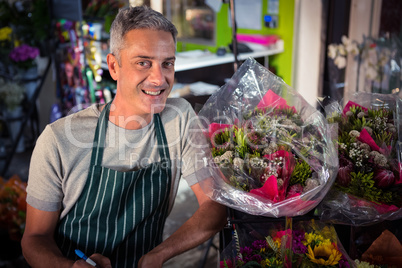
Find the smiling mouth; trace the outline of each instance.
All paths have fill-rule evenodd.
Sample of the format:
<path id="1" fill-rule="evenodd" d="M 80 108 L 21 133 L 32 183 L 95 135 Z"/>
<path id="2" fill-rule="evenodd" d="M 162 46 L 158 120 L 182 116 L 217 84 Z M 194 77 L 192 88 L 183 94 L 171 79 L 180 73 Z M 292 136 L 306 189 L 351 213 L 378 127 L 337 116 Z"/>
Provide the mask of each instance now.
<path id="1" fill-rule="evenodd" d="M 147 91 L 143 90 L 144 93 L 148 95 L 155 96 L 156 96 L 160 95 L 163 91 L 164 90 L 156 91 L 157 92 L 151 91 Z"/>

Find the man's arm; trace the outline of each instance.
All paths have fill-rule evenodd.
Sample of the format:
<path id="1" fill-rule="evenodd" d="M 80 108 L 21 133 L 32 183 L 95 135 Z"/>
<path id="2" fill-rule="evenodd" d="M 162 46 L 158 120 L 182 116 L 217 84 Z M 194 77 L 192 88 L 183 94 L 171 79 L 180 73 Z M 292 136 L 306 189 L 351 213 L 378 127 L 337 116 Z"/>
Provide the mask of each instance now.
<path id="1" fill-rule="evenodd" d="M 201 244 L 210 238 L 223 228 L 226 222 L 226 210 L 224 206 L 212 200 L 207 196 L 206 196 L 198 183 L 191 187 L 197 198 L 199 205 L 199 207 L 192 217 L 185 222 L 180 228 L 162 243 L 142 257 L 139 263 L 139 267 L 143 268 L 148 267 L 162 267 L 162 264 L 173 257 L 180 254 Z"/>
<path id="2" fill-rule="evenodd" d="M 21 243 L 24 257 L 32 267 L 50 267 L 49 265 L 56 267 L 72 267 L 74 262 L 64 257 L 54 241 L 54 233 L 58 222 L 60 211 L 49 212 L 36 209 L 28 204 L 27 209 L 26 225 L 23 237 Z"/>
<path id="3" fill-rule="evenodd" d="M 31 267 L 94 267 L 81 260 L 75 262 L 63 256 L 54 239 L 54 234 L 58 222 L 60 211 L 51 212 L 39 210 L 27 204 L 27 210 L 26 225 L 24 234 L 21 243 L 23 254 L 25 258 Z M 89 257 L 94 260 L 101 267 L 106 267 L 110 263 L 109 259 L 98 254 L 94 254 Z"/>

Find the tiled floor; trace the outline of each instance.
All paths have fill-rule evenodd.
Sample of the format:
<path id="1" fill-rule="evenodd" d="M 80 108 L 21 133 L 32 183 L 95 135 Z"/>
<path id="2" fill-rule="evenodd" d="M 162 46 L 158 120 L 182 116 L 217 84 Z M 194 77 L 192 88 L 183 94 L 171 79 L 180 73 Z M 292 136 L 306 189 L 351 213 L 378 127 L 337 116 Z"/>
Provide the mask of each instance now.
<path id="1" fill-rule="evenodd" d="M 219 240 L 217 234 L 213 240 L 213 245 L 209 249 L 208 254 L 205 258 L 205 264 L 204 261 L 204 256 L 207 250 L 208 241 L 203 244 L 168 261 L 163 267 L 170 268 L 189 268 L 200 267 L 211 268 L 218 267 L 218 251 L 216 247 L 219 247 Z M 194 195 L 184 180 L 179 186 L 179 191 L 172 211 L 166 222 L 164 238 L 171 234 L 181 226 L 194 212 L 197 208 L 198 204 Z M 8 178 L 15 174 L 19 175 L 22 180 L 27 180 L 29 169 L 29 163 L 31 155 L 29 148 L 26 152 L 17 154 L 14 156 L 5 178 Z M 6 267 L 9 268 L 19 268 L 26 267 L 21 264 L 21 260 L 12 262 L 14 263 L 6 262 L 0 258 L 0 268 Z M 2 164 L 0 161 L 0 169 Z"/>

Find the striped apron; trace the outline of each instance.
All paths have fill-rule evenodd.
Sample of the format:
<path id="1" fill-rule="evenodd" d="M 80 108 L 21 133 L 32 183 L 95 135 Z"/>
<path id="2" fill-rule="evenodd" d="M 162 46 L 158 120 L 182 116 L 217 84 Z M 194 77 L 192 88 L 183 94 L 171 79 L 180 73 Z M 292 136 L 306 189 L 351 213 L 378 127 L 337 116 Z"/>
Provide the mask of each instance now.
<path id="1" fill-rule="evenodd" d="M 164 129 L 159 114 L 154 115 L 155 129 L 161 161 L 151 164 L 137 171 L 121 172 L 101 166 L 105 142 L 106 133 L 109 115 L 110 103 L 108 103 L 102 111 L 97 124 L 91 158 L 90 170 L 84 189 L 77 202 L 65 217 L 60 221 L 56 238 L 59 247 L 64 255 L 72 259 L 76 259 L 74 250 L 79 249 L 89 256 L 94 253 L 99 253 L 110 258 L 113 267 L 136 267 L 138 262 L 141 257 L 162 242 L 163 228 L 167 217 L 171 182 L 170 158 Z"/>

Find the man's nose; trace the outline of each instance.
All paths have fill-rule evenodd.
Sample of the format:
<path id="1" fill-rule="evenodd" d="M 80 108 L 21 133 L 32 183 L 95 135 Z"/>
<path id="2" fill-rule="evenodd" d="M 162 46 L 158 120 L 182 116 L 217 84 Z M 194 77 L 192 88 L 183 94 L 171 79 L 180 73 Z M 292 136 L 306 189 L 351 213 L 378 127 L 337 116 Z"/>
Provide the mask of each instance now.
<path id="1" fill-rule="evenodd" d="M 163 70 L 161 66 L 156 66 L 154 65 L 151 69 L 150 71 L 149 80 L 152 84 L 156 86 L 160 86 L 164 84 L 165 80 L 164 73 L 163 75 Z"/>

